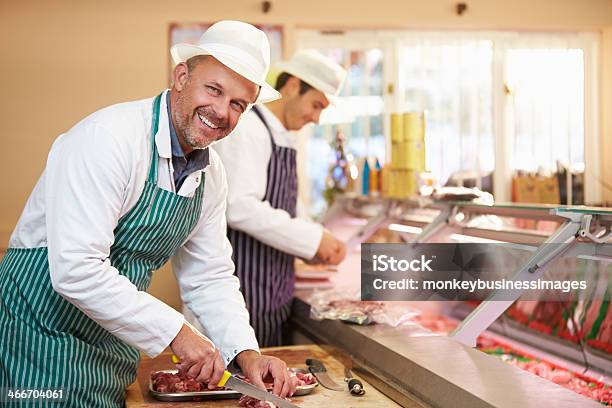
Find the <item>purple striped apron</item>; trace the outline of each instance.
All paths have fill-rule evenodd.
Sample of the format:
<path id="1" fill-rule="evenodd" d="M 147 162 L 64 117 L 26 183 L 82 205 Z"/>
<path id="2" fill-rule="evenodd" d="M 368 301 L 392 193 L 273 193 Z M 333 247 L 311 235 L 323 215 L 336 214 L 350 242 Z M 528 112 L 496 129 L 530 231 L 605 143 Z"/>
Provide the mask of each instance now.
<path id="1" fill-rule="evenodd" d="M 243 232 L 228 227 L 228 235 L 233 247 L 233 258 L 236 268 L 236 274 L 240 279 L 241 287 L 250 316 L 250 320 L 261 348 L 282 345 L 282 326 L 289 318 L 295 282 L 294 256 L 276 249 Z M 272 152 L 267 170 L 267 186 L 263 201 L 268 201 L 273 208 L 286 210 L 292 217 L 296 217 L 297 185 L 296 149 L 279 146 L 274 142 L 272 133 L 261 112 L 256 107 L 252 107 L 254 112 L 264 124 L 268 132 L 272 148 Z"/>

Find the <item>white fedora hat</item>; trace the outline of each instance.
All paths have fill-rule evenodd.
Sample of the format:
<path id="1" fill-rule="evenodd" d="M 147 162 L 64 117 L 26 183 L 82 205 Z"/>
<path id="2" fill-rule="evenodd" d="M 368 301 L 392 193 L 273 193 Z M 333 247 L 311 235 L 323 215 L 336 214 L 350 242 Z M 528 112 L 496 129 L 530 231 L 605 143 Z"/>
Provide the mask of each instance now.
<path id="1" fill-rule="evenodd" d="M 278 63 L 275 68 L 279 72 L 286 72 L 302 80 L 314 88 L 324 93 L 332 103 L 341 90 L 347 74 L 345 69 L 331 59 L 323 55 L 319 52 L 313 49 L 304 49 L 296 52 L 290 60 Z"/>
<path id="2" fill-rule="evenodd" d="M 216 23 L 209 27 L 199 40 L 198 44 L 179 43 L 171 47 L 171 55 L 175 64 L 183 62 L 194 56 L 203 55 L 210 55 L 235 72 L 261 87 L 256 103 L 263 103 L 281 98 L 280 94 L 265 81 L 270 65 L 270 48 L 268 40 L 264 32 L 249 24 L 240 21 L 224 20 Z"/>

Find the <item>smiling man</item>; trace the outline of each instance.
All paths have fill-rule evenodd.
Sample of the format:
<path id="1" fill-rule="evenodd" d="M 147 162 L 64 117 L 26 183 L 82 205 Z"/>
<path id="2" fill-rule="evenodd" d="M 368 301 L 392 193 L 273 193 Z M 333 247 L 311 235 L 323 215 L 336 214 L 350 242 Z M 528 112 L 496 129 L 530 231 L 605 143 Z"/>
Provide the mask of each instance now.
<path id="1" fill-rule="evenodd" d="M 261 388 L 264 376 L 274 377 L 274 392 L 284 397 L 295 390 L 283 361 L 260 355 L 231 259 L 231 247 L 226 235 L 226 177 L 218 156 L 207 147 L 229 135 L 254 102 L 270 102 L 280 95 L 265 83 L 269 62 L 269 45 L 265 34 L 251 25 L 235 21 L 222 21 L 210 27 L 197 45 L 178 44 L 171 51 L 176 64 L 172 88 L 151 99 L 109 106 L 88 116 L 59 138 L 52 147 L 44 173 L 34 189 L 11 238 L 9 250 L 0 263 L 0 390 L 61 389 L 68 407 L 120 407 L 124 405 L 125 388 L 134 381 L 140 350 L 153 357 L 169 346 L 181 360 L 180 368 L 196 379 L 217 385 L 226 366 L 237 366 Z M 188 324 L 180 313 L 146 293 L 152 273 L 171 258 L 184 301 L 198 317 L 203 333 Z"/>
<path id="2" fill-rule="evenodd" d="M 259 89 L 257 85 L 228 68 L 213 57 L 207 55 L 193 56 L 184 63 L 180 63 L 176 68 L 174 89 L 169 93 L 173 104 L 172 115 L 173 123 L 179 131 L 182 136 L 179 140 L 182 149 L 187 155 L 195 149 L 202 149 L 225 137 L 234 129 L 240 117 L 256 99 Z M 224 103 L 228 104 L 229 109 L 219 105 Z"/>
<path id="3" fill-rule="evenodd" d="M 289 317 L 295 282 L 294 265 L 295 256 L 317 263 L 338 264 L 345 257 L 345 246 L 320 225 L 297 216 L 297 177 L 294 133 L 308 123 L 318 123 L 320 114 L 340 91 L 347 72 L 333 61 L 314 50 L 301 50 L 288 61 L 279 64 L 278 69 L 281 73 L 276 81 L 276 89 L 283 95 L 281 99 L 254 107 L 237 129 L 236 134 L 215 146 L 227 170 L 229 187 L 227 213 L 229 229 L 228 234 L 234 250 L 233 258 L 254 329 L 259 342 L 262 346 L 276 346 L 283 343 L 283 325 Z"/>

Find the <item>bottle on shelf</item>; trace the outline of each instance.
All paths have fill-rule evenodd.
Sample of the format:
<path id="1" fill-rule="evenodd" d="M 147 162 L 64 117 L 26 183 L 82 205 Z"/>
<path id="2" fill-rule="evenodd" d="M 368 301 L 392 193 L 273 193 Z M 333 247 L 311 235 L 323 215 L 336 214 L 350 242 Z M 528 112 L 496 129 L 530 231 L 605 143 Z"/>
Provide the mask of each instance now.
<path id="1" fill-rule="evenodd" d="M 380 195 L 382 190 L 381 191 L 382 181 L 382 168 L 378 159 L 379 158 L 375 158 L 374 165 L 370 169 L 370 184 L 369 195 L 376 197 Z"/>
<path id="2" fill-rule="evenodd" d="M 369 161 L 367 157 L 364 159 L 364 163 L 362 173 L 362 195 L 367 196 L 370 194 L 370 170 Z"/>
<path id="3" fill-rule="evenodd" d="M 331 164 L 329 168 L 326 180 L 326 188 L 324 192 L 324 196 L 329 205 L 333 204 L 334 198 L 337 194 L 345 194 L 354 191 L 358 171 L 351 154 L 346 152 L 345 144 L 346 140 L 341 128 L 337 126 L 335 138 L 332 143 L 333 154 L 334 156 Z"/>

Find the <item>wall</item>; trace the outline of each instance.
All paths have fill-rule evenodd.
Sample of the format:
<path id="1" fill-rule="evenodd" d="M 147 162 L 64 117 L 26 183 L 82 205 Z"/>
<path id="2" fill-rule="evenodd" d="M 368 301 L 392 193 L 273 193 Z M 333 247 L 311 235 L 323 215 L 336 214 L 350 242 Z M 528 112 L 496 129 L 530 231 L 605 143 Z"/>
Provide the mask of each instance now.
<path id="1" fill-rule="evenodd" d="M 612 27 L 609 26 L 603 30 L 602 37 L 601 58 L 602 62 L 601 83 L 601 148 L 601 170 L 602 178 L 607 187 L 602 189 L 603 200 L 607 201 L 612 206 L 612 159 L 612 120 Z"/>
<path id="2" fill-rule="evenodd" d="M 2 129 L 0 141 L 0 171 L 3 176 L 0 183 L 0 247 L 4 246 L 31 190 L 44 167 L 47 153 L 54 139 L 87 114 L 108 104 L 151 96 L 165 86 L 168 73 L 168 23 L 173 22 L 196 22 L 232 18 L 258 23 L 285 24 L 285 50 L 288 55 L 292 50 L 292 38 L 297 27 L 336 28 L 340 27 L 389 28 L 560 30 L 583 30 L 600 31 L 607 27 L 602 37 L 602 117 L 607 117 L 602 123 L 602 164 L 608 183 L 612 185 L 612 163 L 603 159 L 612 156 L 612 12 L 612 0 L 514 0 L 467 0 L 469 10 L 460 18 L 453 13 L 454 2 L 446 0 L 428 1 L 406 0 L 367 1 L 363 0 L 346 1 L 312 0 L 303 3 L 293 0 L 274 1 L 269 15 L 261 14 L 260 1 L 242 0 L 223 2 L 202 0 L 96 1 L 90 0 L 1 0 L 0 8 L 0 64 L 2 68 L 0 114 Z M 153 291 L 177 305 L 176 290 L 168 267 L 157 279 Z"/>

